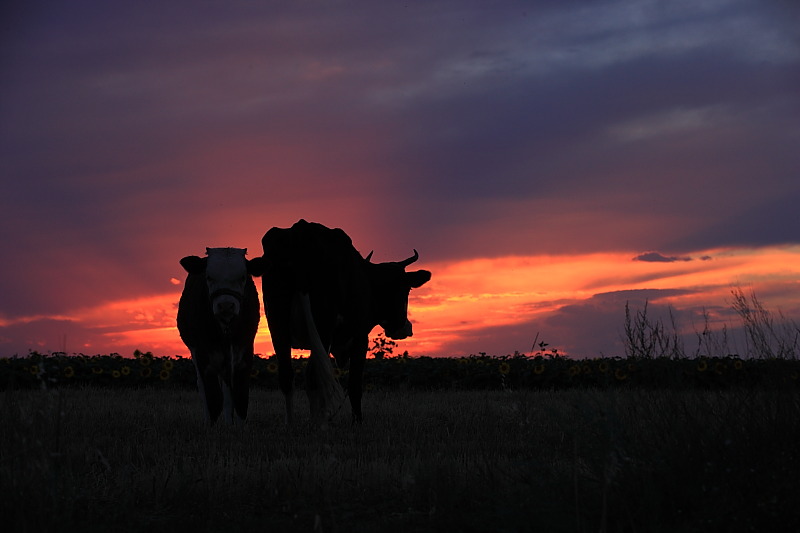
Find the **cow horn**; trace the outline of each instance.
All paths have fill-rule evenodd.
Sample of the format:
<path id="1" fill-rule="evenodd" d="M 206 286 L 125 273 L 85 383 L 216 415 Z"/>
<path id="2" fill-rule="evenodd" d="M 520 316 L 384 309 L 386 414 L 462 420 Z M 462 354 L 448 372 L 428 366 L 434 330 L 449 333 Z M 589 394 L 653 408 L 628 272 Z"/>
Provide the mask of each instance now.
<path id="1" fill-rule="evenodd" d="M 410 257 L 403 261 L 402 261 L 398 263 L 404 267 L 406 267 L 418 260 L 419 256 L 418 252 L 414 248 L 414 255 Z"/>
<path id="2" fill-rule="evenodd" d="M 367 263 L 368 262 L 371 262 L 371 258 L 374 252 L 375 251 L 371 251 L 366 258 Z"/>

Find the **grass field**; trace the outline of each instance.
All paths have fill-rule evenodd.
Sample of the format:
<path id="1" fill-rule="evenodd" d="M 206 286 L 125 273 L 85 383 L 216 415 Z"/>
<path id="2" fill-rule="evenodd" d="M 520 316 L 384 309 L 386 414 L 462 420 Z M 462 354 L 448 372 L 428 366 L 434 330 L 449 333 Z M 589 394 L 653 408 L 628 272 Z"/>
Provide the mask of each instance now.
<path id="1" fill-rule="evenodd" d="M 304 393 L 298 392 L 298 424 L 288 429 L 282 423 L 283 399 L 276 390 L 253 390 L 250 419 L 244 427 L 205 426 L 196 392 L 183 389 L 75 387 L 56 390 L 7 390 L 0 394 L 0 514 L 7 531 L 451 531 L 792 531 L 800 527 L 800 456 L 800 400 L 795 390 L 652 391 L 583 389 L 552 391 L 386 391 L 365 394 L 365 422 L 358 427 L 349 423 L 349 407 L 326 431 L 309 425 Z"/>

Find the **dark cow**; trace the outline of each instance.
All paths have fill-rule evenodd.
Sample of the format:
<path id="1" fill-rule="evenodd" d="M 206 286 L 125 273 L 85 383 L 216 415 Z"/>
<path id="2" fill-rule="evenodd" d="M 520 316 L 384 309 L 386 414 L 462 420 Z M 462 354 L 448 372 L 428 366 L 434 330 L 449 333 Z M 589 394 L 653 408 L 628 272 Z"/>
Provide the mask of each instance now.
<path id="1" fill-rule="evenodd" d="M 254 354 L 254 340 L 260 318 L 260 307 L 256 288 L 248 269 L 251 263 L 245 259 L 246 249 L 230 248 L 207 248 L 207 257 L 189 256 L 179 261 L 188 273 L 178 309 L 177 324 L 182 340 L 190 350 L 197 372 L 198 389 L 205 404 L 207 418 L 213 425 L 222 411 L 229 422 L 234 422 L 234 412 L 241 421 L 246 418 L 249 400 L 249 382 Z"/>
<path id="2" fill-rule="evenodd" d="M 407 316 L 409 291 L 429 281 L 431 273 L 424 270 L 406 272 L 405 268 L 419 258 L 417 253 L 404 261 L 375 264 L 361 256 L 346 233 L 340 229 L 330 229 L 320 224 L 300 220 L 290 228 L 272 228 L 263 236 L 262 243 L 264 254 L 258 268 L 263 274 L 263 295 L 266 315 L 279 367 L 279 383 L 286 399 L 287 421 L 291 421 L 292 411 L 293 373 L 291 365 L 291 348 L 311 349 L 309 396 L 313 413 L 330 407 L 332 373 L 322 365 L 332 353 L 339 367 L 349 363 L 348 393 L 354 422 L 361 422 L 362 375 L 371 330 L 379 324 L 391 339 L 402 339 L 412 335 L 412 328 Z"/>

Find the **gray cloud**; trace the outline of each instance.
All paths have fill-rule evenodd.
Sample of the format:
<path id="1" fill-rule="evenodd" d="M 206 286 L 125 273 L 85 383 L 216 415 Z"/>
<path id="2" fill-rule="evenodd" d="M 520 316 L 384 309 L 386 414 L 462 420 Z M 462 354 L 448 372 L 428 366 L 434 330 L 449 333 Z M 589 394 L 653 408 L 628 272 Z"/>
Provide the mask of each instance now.
<path id="1" fill-rule="evenodd" d="M 693 260 L 691 257 L 685 256 L 680 257 L 678 256 L 665 256 L 658 252 L 647 252 L 639 255 L 633 258 L 634 261 L 651 262 L 685 262 Z"/>
<path id="2" fill-rule="evenodd" d="M 26 266 L 0 265 L 0 316 L 50 313 L 134 293 L 157 292 L 168 277 L 181 275 L 176 259 L 210 244 L 245 246 L 256 252 L 264 230 L 305 217 L 345 228 L 359 245 L 391 260 L 417 247 L 425 261 L 491 256 L 651 249 L 672 251 L 671 261 L 714 247 L 798 242 L 797 128 L 800 118 L 800 43 L 791 13 L 762 2 L 672 2 L 663 5 L 637 1 L 502 3 L 442 2 L 420 5 L 359 4 L 356 9 L 320 4 L 233 2 L 198 5 L 194 2 L 116 4 L 80 0 L 14 8 L 3 21 L 0 61 L 0 172 L 5 178 L 0 207 L 0 247 L 23 255 Z"/>

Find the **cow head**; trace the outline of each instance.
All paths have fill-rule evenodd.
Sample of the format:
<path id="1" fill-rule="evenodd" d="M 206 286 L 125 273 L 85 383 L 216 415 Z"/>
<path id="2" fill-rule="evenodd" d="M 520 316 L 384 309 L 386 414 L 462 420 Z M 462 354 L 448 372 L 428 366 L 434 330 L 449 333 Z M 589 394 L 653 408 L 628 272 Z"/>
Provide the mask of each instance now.
<path id="1" fill-rule="evenodd" d="M 189 274 L 205 275 L 211 308 L 215 318 L 223 330 L 227 330 L 231 324 L 239 314 L 249 275 L 248 269 L 249 263 L 245 257 L 246 249 L 230 248 L 206 248 L 207 257 L 189 256 L 181 259 L 180 263 Z"/>
<path id="2" fill-rule="evenodd" d="M 372 252 L 366 259 L 369 264 L 374 292 L 373 296 L 374 300 L 373 307 L 378 323 L 382 327 L 389 338 L 399 340 L 409 337 L 413 335 L 412 325 L 408 319 L 408 299 L 410 290 L 421 286 L 431 279 L 431 272 L 424 270 L 406 272 L 405 268 L 417 260 L 419 256 L 415 249 L 414 255 L 403 261 L 374 264 L 370 262 Z"/>

